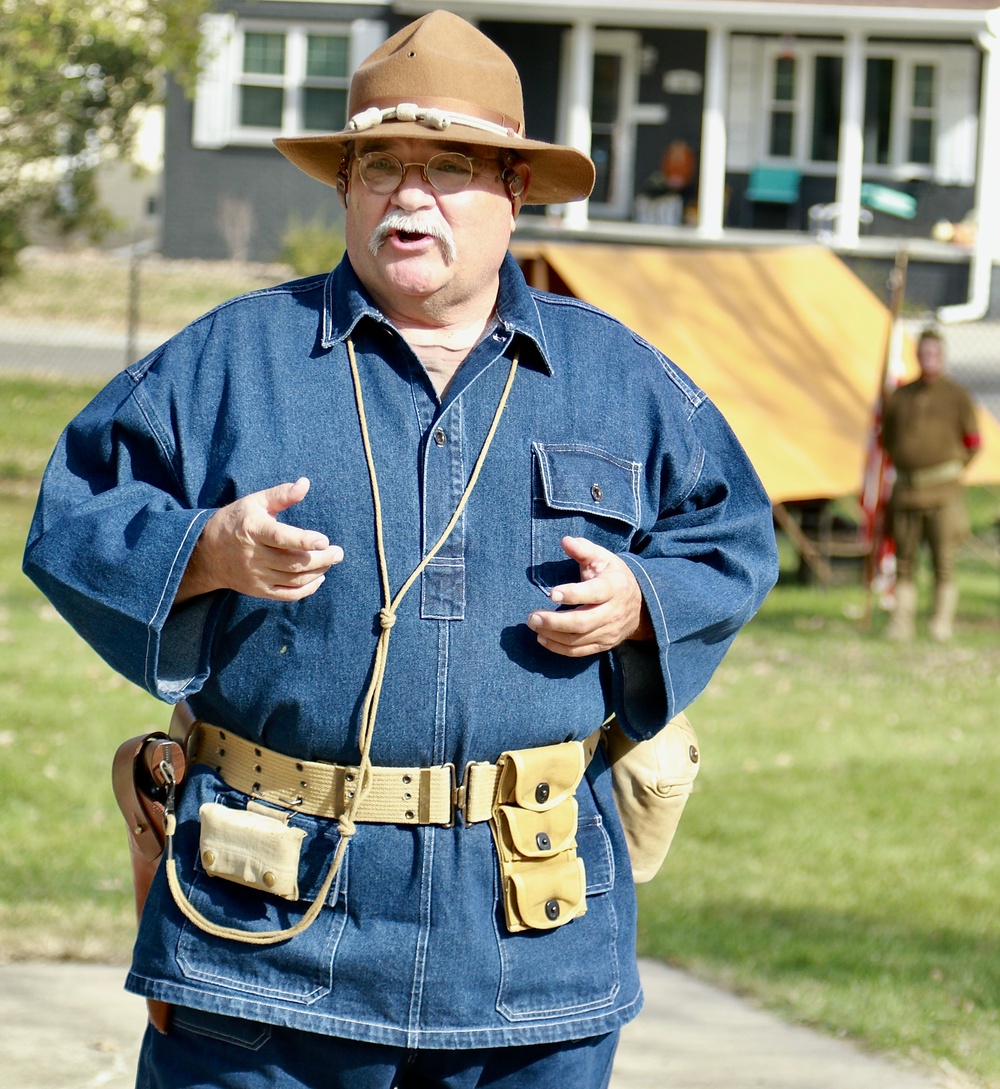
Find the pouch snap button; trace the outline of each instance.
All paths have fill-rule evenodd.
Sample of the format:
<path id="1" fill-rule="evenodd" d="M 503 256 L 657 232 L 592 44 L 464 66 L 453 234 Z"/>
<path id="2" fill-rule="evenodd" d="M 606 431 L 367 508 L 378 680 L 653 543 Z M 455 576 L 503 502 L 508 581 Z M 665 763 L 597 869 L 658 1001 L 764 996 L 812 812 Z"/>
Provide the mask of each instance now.
<path id="1" fill-rule="evenodd" d="M 268 888 L 272 888 L 275 886 L 277 879 L 272 871 L 265 871 L 262 878 L 264 885 Z"/>
<path id="2" fill-rule="evenodd" d="M 536 786 L 535 793 L 535 799 L 538 804 L 542 804 L 546 802 L 550 795 L 550 788 L 548 783 L 543 781 Z"/>
<path id="3" fill-rule="evenodd" d="M 542 851 L 549 851 L 551 848 L 551 841 L 549 835 L 543 832 L 538 832 L 535 838 L 538 849 Z"/>
<path id="4" fill-rule="evenodd" d="M 557 900 L 553 899 L 549 899 L 545 905 L 545 912 L 548 919 L 552 921 L 556 920 L 559 916 L 560 912 L 560 908 Z"/>

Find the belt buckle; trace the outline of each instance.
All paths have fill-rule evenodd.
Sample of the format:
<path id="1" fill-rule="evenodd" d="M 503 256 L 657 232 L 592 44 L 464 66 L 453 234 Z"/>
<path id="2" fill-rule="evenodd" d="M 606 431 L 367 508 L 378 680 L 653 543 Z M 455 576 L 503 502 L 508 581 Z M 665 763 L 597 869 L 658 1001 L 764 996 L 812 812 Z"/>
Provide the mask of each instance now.
<path id="1" fill-rule="evenodd" d="M 465 790 L 464 783 L 459 784 L 456 766 L 452 761 L 439 766 L 448 771 L 450 778 L 450 819 L 443 827 L 451 828 L 456 825 L 456 812 L 464 810 L 465 798 Z"/>

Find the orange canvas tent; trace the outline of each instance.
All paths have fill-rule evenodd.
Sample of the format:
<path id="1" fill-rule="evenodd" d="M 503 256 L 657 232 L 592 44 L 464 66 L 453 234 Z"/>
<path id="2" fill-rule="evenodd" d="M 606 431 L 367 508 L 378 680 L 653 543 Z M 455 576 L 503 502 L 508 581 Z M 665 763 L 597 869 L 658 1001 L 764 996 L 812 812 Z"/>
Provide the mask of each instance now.
<path id="1" fill-rule="evenodd" d="M 535 286 L 566 291 L 613 314 L 673 359 L 719 406 L 748 452 L 774 504 L 855 496 L 860 493 L 890 320 L 888 308 L 828 249 L 810 246 L 747 250 L 538 242 L 513 249 Z M 981 412 L 982 451 L 969 469 L 969 483 L 1000 483 L 1000 426 L 986 411 Z M 912 343 L 904 343 L 904 361 L 913 375 L 917 373 Z"/>

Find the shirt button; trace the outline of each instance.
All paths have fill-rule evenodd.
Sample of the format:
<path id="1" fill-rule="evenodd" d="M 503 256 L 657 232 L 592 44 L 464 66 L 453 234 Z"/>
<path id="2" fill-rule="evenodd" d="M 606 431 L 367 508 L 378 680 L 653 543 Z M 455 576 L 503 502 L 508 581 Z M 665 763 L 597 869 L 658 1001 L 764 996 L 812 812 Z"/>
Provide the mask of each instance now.
<path id="1" fill-rule="evenodd" d="M 447 441 L 447 436 L 444 430 L 439 427 L 434 433 L 433 438 L 436 445 L 440 447 L 444 446 Z"/>
<path id="2" fill-rule="evenodd" d="M 603 498 L 603 491 L 598 483 L 594 483 L 591 488 L 591 494 L 594 501 L 600 503 Z"/>

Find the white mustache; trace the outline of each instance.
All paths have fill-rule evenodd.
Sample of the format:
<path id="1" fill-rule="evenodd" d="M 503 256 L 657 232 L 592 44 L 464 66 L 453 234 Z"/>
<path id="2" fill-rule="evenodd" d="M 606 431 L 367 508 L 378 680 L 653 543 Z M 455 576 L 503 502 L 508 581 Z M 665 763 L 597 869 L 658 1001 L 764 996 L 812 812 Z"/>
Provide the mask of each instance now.
<path id="1" fill-rule="evenodd" d="M 369 249 L 374 257 L 392 233 L 398 231 L 431 236 L 438 242 L 446 263 L 451 265 L 457 258 L 457 248 L 453 233 L 447 223 L 435 217 L 420 212 L 408 213 L 400 211 L 390 211 L 383 218 L 373 231 L 369 241 Z"/>

